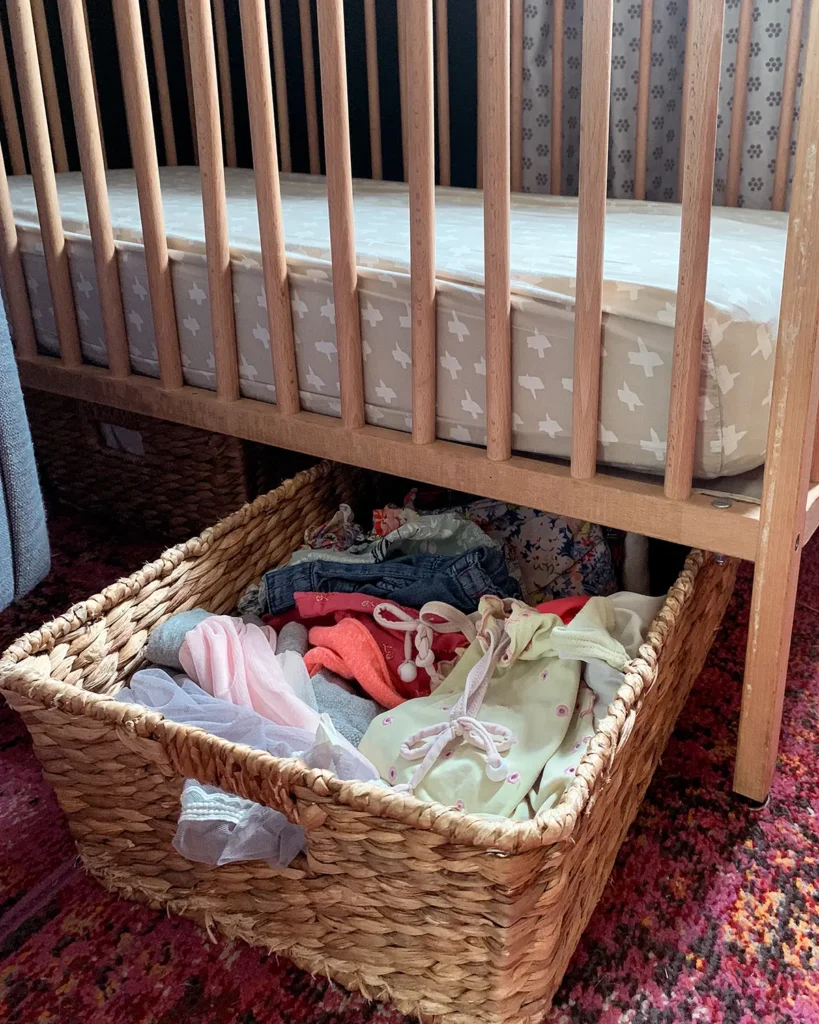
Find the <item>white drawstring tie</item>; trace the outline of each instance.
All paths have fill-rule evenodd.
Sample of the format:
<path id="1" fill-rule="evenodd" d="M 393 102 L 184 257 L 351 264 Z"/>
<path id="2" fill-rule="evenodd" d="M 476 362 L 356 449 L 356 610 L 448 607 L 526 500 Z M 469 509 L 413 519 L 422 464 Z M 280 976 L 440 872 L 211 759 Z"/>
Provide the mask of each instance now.
<path id="1" fill-rule="evenodd" d="M 411 735 L 400 747 L 401 756 L 410 761 L 421 761 L 409 782 L 395 787 L 399 791 L 413 793 L 444 751 L 445 747 L 456 738 L 461 738 L 482 752 L 486 759 L 485 772 L 492 782 L 502 782 L 508 775 L 508 764 L 501 755 L 507 752 L 516 741 L 516 737 L 508 728 L 496 723 L 482 722 L 475 717 L 480 710 L 490 681 L 498 662 L 502 659 L 510 644 L 510 638 L 502 623 L 486 616 L 477 635 L 482 644 L 487 644 L 484 654 L 467 675 L 464 691 L 452 709 L 448 721 L 424 728 Z"/>
<path id="2" fill-rule="evenodd" d="M 373 609 L 373 618 L 382 628 L 404 633 L 404 660 L 398 669 L 399 678 L 408 684 L 416 680 L 419 668 L 425 670 L 429 676 L 432 690 L 439 686 L 443 676 L 436 668 L 433 647 L 435 633 L 462 633 L 470 644 L 474 639 L 476 631 L 473 619 L 443 602 L 428 602 L 421 610 L 417 619 L 400 607 L 389 602 L 383 602 Z M 413 638 L 417 654 L 413 659 Z"/>

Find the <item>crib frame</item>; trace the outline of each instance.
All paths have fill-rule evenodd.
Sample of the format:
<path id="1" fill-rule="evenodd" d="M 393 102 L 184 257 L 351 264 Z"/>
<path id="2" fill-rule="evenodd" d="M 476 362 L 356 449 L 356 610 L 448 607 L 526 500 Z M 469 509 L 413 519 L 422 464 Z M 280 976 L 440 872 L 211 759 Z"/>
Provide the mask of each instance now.
<path id="1" fill-rule="evenodd" d="M 450 175 L 446 1 L 398 0 L 402 127 L 410 192 L 413 434 L 366 425 L 354 240 L 343 0 L 316 1 L 342 414 L 340 420 L 300 410 L 279 194 L 279 171 L 291 168 L 280 0 L 239 0 L 277 405 L 240 398 L 224 188 L 224 165 L 237 163 L 222 0 L 184 0 L 183 50 L 202 182 L 217 391 L 184 386 L 159 188 L 157 151 L 139 0 L 113 0 L 160 368 L 160 380 L 131 374 L 107 194 L 95 79 L 83 0 L 57 0 L 109 356 L 108 370 L 83 364 L 54 173 L 68 166 L 42 0 L 8 0 L 14 62 L 61 350 L 59 359 L 38 354 L 5 170 L 0 160 L 0 267 L 23 385 L 439 485 L 528 505 L 756 562 L 734 789 L 755 801 L 767 799 L 775 768 L 801 551 L 819 525 L 817 337 L 819 325 L 819 1 L 811 6 L 762 503 L 721 506 L 692 487 L 724 6 L 715 0 L 690 0 L 685 79 L 681 249 L 665 479 L 627 479 L 597 468 L 603 255 L 613 0 L 584 0 L 578 254 L 571 465 L 512 454 L 509 227 L 510 191 L 521 187 L 521 48 L 523 0 L 478 0 L 479 175 L 484 184 L 487 450 L 435 438 L 436 392 L 434 206 L 437 113 L 439 181 L 447 185 Z M 792 0 L 773 206 L 784 209 L 804 0 Z M 752 0 L 741 1 L 727 189 L 728 204 L 737 202 Z M 643 0 L 635 168 L 636 195 L 645 195 L 652 0 Z M 319 133 L 310 0 L 299 0 L 310 168 L 319 171 Z M 158 1 L 147 2 L 165 160 L 177 162 Z M 364 0 L 373 177 L 382 176 L 374 0 Z M 25 174 L 26 166 L 4 45 L 0 45 L 0 99 L 12 172 Z M 554 93 L 561 96 L 563 0 L 555 0 Z M 553 146 L 552 182 L 560 181 L 560 144 Z M 559 108 L 552 120 L 553 137 L 560 143 Z M 268 15 L 272 32 L 273 70 L 267 45 Z"/>

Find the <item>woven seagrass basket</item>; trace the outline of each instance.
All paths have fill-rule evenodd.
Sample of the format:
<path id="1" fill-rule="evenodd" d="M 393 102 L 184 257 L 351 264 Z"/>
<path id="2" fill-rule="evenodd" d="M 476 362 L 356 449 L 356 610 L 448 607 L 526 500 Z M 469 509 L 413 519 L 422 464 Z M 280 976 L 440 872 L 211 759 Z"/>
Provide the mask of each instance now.
<path id="1" fill-rule="evenodd" d="M 296 477 L 11 646 L 0 663 L 0 688 L 27 724 L 47 778 L 56 791 L 87 869 L 107 887 L 285 955 L 301 966 L 378 999 L 391 999 L 401 1010 L 452 1024 L 506 1024 L 541 1020 L 612 869 L 613 862 L 727 606 L 737 563 L 719 564 L 701 552 L 692 552 L 561 804 L 527 823 L 487 821 L 369 784 L 339 781 L 327 773 L 233 744 L 116 700 L 117 689 L 141 663 L 147 635 L 165 616 L 196 605 L 228 612 L 248 584 L 298 546 L 306 525 L 321 519 L 361 488 L 355 472 L 323 463 Z M 215 868 L 182 859 L 172 847 L 182 784 L 190 776 L 278 809 L 307 830 L 307 853 L 279 872 L 257 862 Z"/>
<path id="2" fill-rule="evenodd" d="M 39 470 L 48 496 L 69 507 L 159 533 L 171 540 L 181 540 L 203 529 L 314 461 L 304 456 L 215 433 L 31 389 L 26 394 L 26 404 Z"/>

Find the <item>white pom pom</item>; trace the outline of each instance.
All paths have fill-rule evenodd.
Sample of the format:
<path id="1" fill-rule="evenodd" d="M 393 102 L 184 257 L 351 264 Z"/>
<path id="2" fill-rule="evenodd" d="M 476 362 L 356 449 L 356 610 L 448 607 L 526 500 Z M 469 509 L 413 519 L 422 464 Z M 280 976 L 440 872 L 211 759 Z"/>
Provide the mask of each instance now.
<path id="1" fill-rule="evenodd" d="M 508 766 L 505 759 L 501 758 L 498 763 L 494 763 L 487 761 L 485 770 L 488 778 L 494 782 L 500 782 L 504 781 L 508 773 Z"/>
<path id="2" fill-rule="evenodd" d="M 416 665 L 411 661 L 405 661 L 398 667 L 398 674 L 401 680 L 406 683 L 414 682 L 417 678 L 418 672 Z"/>

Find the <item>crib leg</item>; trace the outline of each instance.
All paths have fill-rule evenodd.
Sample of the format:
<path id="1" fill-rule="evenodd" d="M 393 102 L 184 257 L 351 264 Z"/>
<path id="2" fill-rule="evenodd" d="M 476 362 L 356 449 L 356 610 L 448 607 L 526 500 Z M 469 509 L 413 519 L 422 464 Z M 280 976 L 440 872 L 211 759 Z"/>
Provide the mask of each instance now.
<path id="1" fill-rule="evenodd" d="M 761 803 L 768 798 L 774 776 L 780 735 L 784 694 L 786 683 L 801 553 L 800 542 L 797 536 L 791 546 L 792 556 L 788 564 L 771 565 L 766 552 L 755 568 L 734 783 L 735 792 Z"/>

